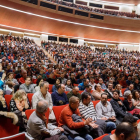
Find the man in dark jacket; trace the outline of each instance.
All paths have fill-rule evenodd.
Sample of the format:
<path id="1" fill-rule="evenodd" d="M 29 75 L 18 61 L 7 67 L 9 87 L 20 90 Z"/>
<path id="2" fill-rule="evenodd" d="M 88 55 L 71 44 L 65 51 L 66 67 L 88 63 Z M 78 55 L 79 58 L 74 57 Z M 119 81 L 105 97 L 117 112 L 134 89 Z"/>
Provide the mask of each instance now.
<path id="1" fill-rule="evenodd" d="M 120 99 L 119 96 L 119 92 L 117 91 L 113 91 L 113 97 L 110 102 L 115 112 L 117 120 L 118 119 L 121 123 L 123 119 L 126 115 L 132 115 L 129 113 L 127 113 L 126 109 L 127 110 L 123 103 Z"/>

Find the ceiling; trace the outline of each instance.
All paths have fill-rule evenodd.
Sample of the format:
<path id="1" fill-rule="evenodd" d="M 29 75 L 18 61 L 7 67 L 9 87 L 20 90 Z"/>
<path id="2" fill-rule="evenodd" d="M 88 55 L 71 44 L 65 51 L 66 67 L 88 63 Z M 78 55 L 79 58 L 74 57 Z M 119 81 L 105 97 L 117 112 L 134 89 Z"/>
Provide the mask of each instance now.
<path id="1" fill-rule="evenodd" d="M 140 4 L 140 0 L 100 0 L 103 1 L 113 2 L 120 3 L 131 4 L 135 4 L 136 5 Z"/>

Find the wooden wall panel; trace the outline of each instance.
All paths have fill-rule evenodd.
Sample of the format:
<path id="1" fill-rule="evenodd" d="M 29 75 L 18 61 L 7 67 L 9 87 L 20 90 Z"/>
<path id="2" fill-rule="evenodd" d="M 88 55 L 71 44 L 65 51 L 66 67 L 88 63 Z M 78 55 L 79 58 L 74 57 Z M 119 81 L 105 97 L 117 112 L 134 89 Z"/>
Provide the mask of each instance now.
<path id="1" fill-rule="evenodd" d="M 48 19 L 44 19 L 40 17 L 36 17 L 29 15 L 17 12 L 2 8 L 0 8 L 0 14 L 1 12 L 0 20 L 0 24 L 17 27 L 24 28 L 32 30 L 36 30 L 38 31 L 52 33 L 62 35 L 72 36 L 77 37 L 88 38 L 102 40 L 106 40 L 124 42 L 132 42 L 139 43 L 140 41 L 140 34 L 136 33 L 129 33 L 117 31 L 112 31 L 94 28 L 89 27 L 85 27 L 78 25 L 73 25 L 73 24 L 56 21 L 55 21 Z"/>

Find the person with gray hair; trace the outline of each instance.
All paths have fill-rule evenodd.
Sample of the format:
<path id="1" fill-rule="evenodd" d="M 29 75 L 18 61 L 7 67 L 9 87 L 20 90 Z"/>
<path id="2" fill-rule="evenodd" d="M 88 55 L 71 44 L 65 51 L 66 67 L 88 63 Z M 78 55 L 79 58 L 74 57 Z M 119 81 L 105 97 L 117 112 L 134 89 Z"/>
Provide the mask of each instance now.
<path id="1" fill-rule="evenodd" d="M 27 134 L 35 139 L 40 140 L 67 140 L 67 137 L 65 135 L 61 135 L 61 132 L 65 131 L 62 129 L 64 128 L 58 127 L 57 127 L 49 123 L 48 122 L 46 117 L 45 114 L 47 111 L 49 107 L 48 102 L 44 100 L 40 100 L 39 102 L 38 100 L 36 107 L 36 111 L 33 112 L 29 118 L 27 125 Z"/>
<path id="2" fill-rule="evenodd" d="M 43 81 L 40 85 L 40 90 L 35 93 L 32 98 L 32 108 L 35 109 L 36 109 L 37 102 L 41 100 L 44 100 L 48 102 L 48 104 L 50 111 L 49 120 L 55 120 L 55 117 L 52 109 L 53 105 L 51 95 L 48 91 L 49 87 L 49 83 L 44 81 L 44 83 Z"/>

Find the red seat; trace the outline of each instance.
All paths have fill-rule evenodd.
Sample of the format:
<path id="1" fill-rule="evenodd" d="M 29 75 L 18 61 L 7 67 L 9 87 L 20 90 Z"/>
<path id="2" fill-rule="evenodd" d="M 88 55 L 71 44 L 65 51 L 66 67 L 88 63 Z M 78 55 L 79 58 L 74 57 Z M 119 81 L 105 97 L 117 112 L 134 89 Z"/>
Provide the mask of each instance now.
<path id="1" fill-rule="evenodd" d="M 63 109 L 63 108 L 67 106 L 68 105 L 64 105 L 60 106 L 53 106 L 53 110 L 55 115 L 57 124 L 58 124 L 59 119 L 61 112 Z"/>
<path id="2" fill-rule="evenodd" d="M 121 91 L 123 95 L 124 93 L 124 92 L 126 89 L 127 88 L 122 88 Z"/>
<path id="3" fill-rule="evenodd" d="M 67 94 L 71 91 L 65 91 L 66 95 Z"/>
<path id="4" fill-rule="evenodd" d="M 13 125 L 12 123 L 12 119 L 4 117 L 5 116 L 0 116 L 0 138 L 10 136 L 18 133 L 19 131 L 19 126 Z"/>
<path id="5" fill-rule="evenodd" d="M 115 129 L 111 131 L 111 134 L 114 134 L 116 130 L 117 129 Z"/>
<path id="6" fill-rule="evenodd" d="M 25 111 L 25 112 L 27 119 L 28 120 L 30 116 L 35 110 L 36 109 L 29 109 Z M 48 121 L 50 110 L 49 112 L 49 108 L 48 108 L 46 113 L 45 114 L 45 115 Z"/>
<path id="7" fill-rule="evenodd" d="M 80 95 L 83 91 L 79 91 Z"/>
<path id="8" fill-rule="evenodd" d="M 4 96 L 5 98 L 8 109 L 9 112 L 10 110 L 10 100 L 11 102 L 12 95 L 6 95 Z"/>
<path id="9" fill-rule="evenodd" d="M 27 95 L 31 108 L 32 106 L 32 99 L 33 93 L 28 93 Z"/>
<path id="10" fill-rule="evenodd" d="M 1 140 L 25 140 L 25 133 L 23 132 L 24 133 L 20 133 L 7 137 L 1 138 Z"/>
<path id="11" fill-rule="evenodd" d="M 137 119 L 137 123 L 139 123 L 140 122 L 140 118 L 138 121 Z"/>
<path id="12" fill-rule="evenodd" d="M 52 92 L 52 89 L 53 85 L 51 84 L 49 84 L 49 92 Z"/>
<path id="13" fill-rule="evenodd" d="M 98 101 L 92 101 L 94 106 L 95 108 L 96 106 L 96 104 L 101 100 L 96 100 Z"/>
<path id="14" fill-rule="evenodd" d="M 120 97 L 120 98 L 122 101 L 123 102 L 124 101 L 124 97 Z"/>
<path id="15" fill-rule="evenodd" d="M 73 84 L 74 86 L 78 86 L 78 84 Z"/>
<path id="16" fill-rule="evenodd" d="M 106 136 L 109 134 L 105 134 L 101 136 L 93 140 L 101 140 Z"/>

